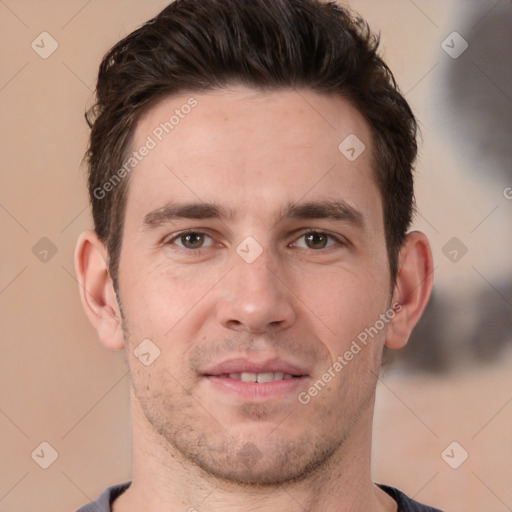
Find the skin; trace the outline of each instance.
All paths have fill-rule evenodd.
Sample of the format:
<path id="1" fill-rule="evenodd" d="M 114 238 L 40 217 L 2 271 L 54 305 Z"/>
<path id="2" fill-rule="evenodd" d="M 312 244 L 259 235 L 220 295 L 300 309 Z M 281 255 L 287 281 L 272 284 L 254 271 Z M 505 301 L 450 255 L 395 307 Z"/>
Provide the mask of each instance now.
<path id="1" fill-rule="evenodd" d="M 371 482 L 371 434 L 375 392 L 383 347 L 403 348 L 428 299 L 432 284 L 432 257 L 424 234 L 409 232 L 401 250 L 396 284 L 392 287 L 385 244 L 381 197 L 372 174 L 370 129 L 362 116 L 345 99 L 304 90 L 258 91 L 241 87 L 170 97 L 150 109 L 136 127 L 132 147 L 139 148 L 155 128 L 193 95 L 199 104 L 133 169 L 130 178 L 119 270 L 119 306 L 108 269 L 106 248 L 91 230 L 81 235 L 76 250 L 76 266 L 84 307 L 103 344 L 111 350 L 125 350 L 130 376 L 133 452 L 133 484 L 114 502 L 113 512 L 208 511 L 396 511 L 396 502 Z M 308 371 L 291 393 L 257 401 L 221 390 L 202 374 L 206 368 L 232 357 L 262 362 L 276 357 L 293 363 Z M 397 302 L 402 308 L 306 405 L 299 403 L 297 393 L 306 391 L 350 348 L 352 341 Z M 164 206 L 186 203 L 213 203 L 232 213 L 230 217 L 193 219 L 178 217 L 144 227 L 148 214 Z M 359 223 L 350 218 L 295 218 L 284 214 L 289 204 L 341 202 L 358 213 Z M 352 163 L 337 148 L 350 133 L 365 143 L 366 150 Z M 160 356 L 147 367 L 133 355 L 137 346 L 148 337 L 160 349 Z M 252 263 L 247 263 L 235 249 L 250 235 L 263 251 Z M 208 236 L 183 239 L 176 235 L 189 228 Z M 307 237 L 303 231 L 310 229 L 321 234 Z"/>

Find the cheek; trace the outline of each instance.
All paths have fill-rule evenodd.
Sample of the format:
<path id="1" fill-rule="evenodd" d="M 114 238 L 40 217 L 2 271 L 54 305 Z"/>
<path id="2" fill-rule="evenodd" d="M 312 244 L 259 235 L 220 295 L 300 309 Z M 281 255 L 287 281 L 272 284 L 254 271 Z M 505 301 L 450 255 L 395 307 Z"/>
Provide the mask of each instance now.
<path id="1" fill-rule="evenodd" d="M 163 337 L 189 313 L 194 305 L 204 293 L 204 289 L 209 283 L 198 280 L 196 276 L 179 275 L 166 268 L 164 264 L 140 265 L 135 264 L 131 266 L 125 265 L 123 274 L 120 278 L 120 288 L 127 319 L 140 330 L 152 332 L 159 337 Z"/>
<path id="2" fill-rule="evenodd" d="M 190 419 L 194 413 L 194 401 L 191 401 L 187 390 L 190 386 L 188 380 L 182 375 L 178 376 L 169 371 L 168 362 L 164 357 L 160 357 L 148 367 L 143 366 L 137 359 L 133 358 L 130 361 L 131 384 L 135 395 L 146 416 L 160 432 L 172 426 L 179 428 L 180 418 L 189 417 L 185 423 L 191 424 Z M 172 422 L 168 421 L 170 417 L 174 418 Z M 195 415 L 199 414 L 196 409 Z"/>
<path id="3" fill-rule="evenodd" d="M 307 282 L 303 281 L 297 294 L 305 304 L 305 312 L 313 323 L 324 344 L 333 357 L 343 353 L 360 334 L 375 325 L 381 314 L 385 313 L 389 303 L 390 291 L 387 285 L 387 275 L 384 271 L 380 274 L 363 270 L 355 271 L 344 269 L 330 270 L 321 269 L 309 275 Z M 374 342 L 383 338 L 384 333 L 380 333 L 371 338 Z"/>

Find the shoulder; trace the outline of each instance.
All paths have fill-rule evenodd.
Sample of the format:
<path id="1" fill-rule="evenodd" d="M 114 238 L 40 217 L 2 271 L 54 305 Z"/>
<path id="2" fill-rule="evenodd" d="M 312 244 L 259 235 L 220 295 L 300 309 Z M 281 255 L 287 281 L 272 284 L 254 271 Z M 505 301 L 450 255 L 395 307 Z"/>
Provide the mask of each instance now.
<path id="1" fill-rule="evenodd" d="M 90 503 L 83 506 L 76 512 L 111 512 L 111 505 L 113 501 L 127 489 L 131 484 L 131 482 L 124 482 L 126 483 L 117 484 L 107 488 L 100 495 L 95 501 L 91 501 Z"/>
<path id="2" fill-rule="evenodd" d="M 397 503 L 397 512 L 442 512 L 440 509 L 434 508 L 420 503 L 408 497 L 402 492 L 395 488 L 384 485 L 378 484 L 380 488 L 393 498 Z"/>

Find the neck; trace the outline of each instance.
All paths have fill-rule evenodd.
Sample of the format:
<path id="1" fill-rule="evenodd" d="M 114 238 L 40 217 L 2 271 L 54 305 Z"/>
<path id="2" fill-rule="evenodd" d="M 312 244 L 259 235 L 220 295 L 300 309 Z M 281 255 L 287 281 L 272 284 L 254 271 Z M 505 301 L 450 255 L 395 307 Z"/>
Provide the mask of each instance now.
<path id="1" fill-rule="evenodd" d="M 133 512 L 143 510 L 147 512 L 208 512 L 249 510 L 259 512 L 281 510 L 287 512 L 319 512 L 332 511 L 341 512 L 396 511 L 396 502 L 372 482 L 370 468 L 373 403 L 358 421 L 351 434 L 333 454 L 329 461 L 302 480 L 289 482 L 273 486 L 253 486 L 217 479 L 186 459 L 153 430 L 139 406 L 138 400 L 131 394 L 133 473 L 132 484 L 114 503 L 112 512 Z"/>

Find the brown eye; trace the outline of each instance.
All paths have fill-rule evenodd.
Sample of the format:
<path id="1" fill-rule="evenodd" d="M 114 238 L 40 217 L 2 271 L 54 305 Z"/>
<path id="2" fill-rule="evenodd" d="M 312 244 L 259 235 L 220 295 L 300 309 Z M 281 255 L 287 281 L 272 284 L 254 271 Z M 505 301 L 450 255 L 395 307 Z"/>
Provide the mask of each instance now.
<path id="1" fill-rule="evenodd" d="M 329 237 L 325 234 L 321 233 L 310 233 L 304 236 L 305 241 L 308 248 L 313 249 L 322 249 L 326 247 L 328 242 Z"/>
<path id="2" fill-rule="evenodd" d="M 182 243 L 184 247 L 192 249 L 196 249 L 201 247 L 204 241 L 204 236 L 198 233 L 189 233 L 180 237 Z"/>
<path id="3" fill-rule="evenodd" d="M 201 233 L 191 232 L 182 235 L 178 237 L 181 246 L 188 249 L 198 249 L 202 247 L 204 243 L 205 239 L 205 235 Z"/>
<path id="4" fill-rule="evenodd" d="M 327 249 L 333 246 L 343 246 L 344 244 L 339 238 L 326 232 L 309 230 L 303 233 L 292 245 L 299 248 L 317 250 Z"/>

